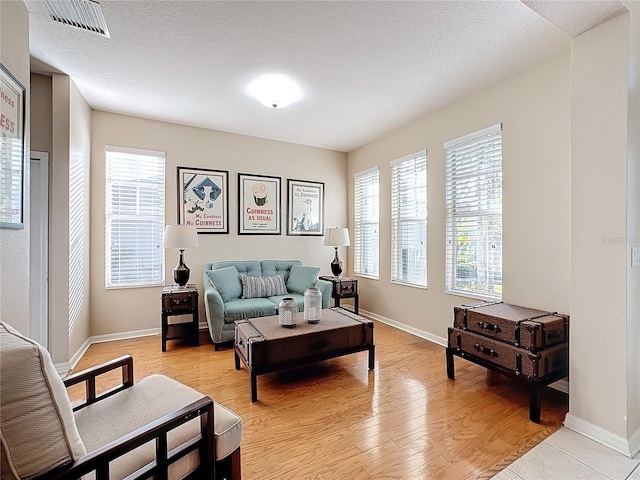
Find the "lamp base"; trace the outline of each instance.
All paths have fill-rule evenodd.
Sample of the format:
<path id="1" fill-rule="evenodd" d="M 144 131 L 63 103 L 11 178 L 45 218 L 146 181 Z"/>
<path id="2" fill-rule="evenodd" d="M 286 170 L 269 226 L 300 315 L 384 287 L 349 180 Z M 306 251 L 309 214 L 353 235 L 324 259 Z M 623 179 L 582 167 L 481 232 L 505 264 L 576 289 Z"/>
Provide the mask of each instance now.
<path id="1" fill-rule="evenodd" d="M 180 250 L 180 254 L 178 263 L 173 270 L 173 275 L 174 281 L 178 286 L 184 287 L 188 282 L 190 275 L 190 270 L 184 262 L 183 256 L 184 250 Z"/>
<path id="2" fill-rule="evenodd" d="M 338 255 L 338 248 L 334 246 L 335 250 L 335 256 L 332 262 L 331 263 L 331 270 L 334 276 L 340 277 L 343 271 L 343 263 L 340 259 Z"/>

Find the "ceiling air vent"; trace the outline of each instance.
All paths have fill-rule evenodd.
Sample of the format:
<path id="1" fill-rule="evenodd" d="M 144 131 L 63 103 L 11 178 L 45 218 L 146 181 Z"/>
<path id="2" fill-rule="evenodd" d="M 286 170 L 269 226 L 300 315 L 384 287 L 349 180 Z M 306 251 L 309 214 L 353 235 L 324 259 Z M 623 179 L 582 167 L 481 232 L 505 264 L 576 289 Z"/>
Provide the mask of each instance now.
<path id="1" fill-rule="evenodd" d="M 110 38 L 107 26 L 99 2 L 92 0 L 42 0 L 47 9 L 52 20 L 101 35 Z"/>

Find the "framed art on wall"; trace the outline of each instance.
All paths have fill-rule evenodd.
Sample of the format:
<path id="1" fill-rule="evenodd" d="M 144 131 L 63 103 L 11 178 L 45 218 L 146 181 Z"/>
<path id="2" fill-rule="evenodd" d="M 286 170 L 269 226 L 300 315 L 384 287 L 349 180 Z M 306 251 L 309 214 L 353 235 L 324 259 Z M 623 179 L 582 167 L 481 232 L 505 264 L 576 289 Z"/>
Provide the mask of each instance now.
<path id="1" fill-rule="evenodd" d="M 281 234 L 281 177 L 254 175 L 238 173 L 238 206 L 239 210 L 238 219 L 238 234 L 272 234 L 277 235 Z"/>
<path id="2" fill-rule="evenodd" d="M 228 171 L 183 167 L 177 166 L 178 203 L 178 224 L 195 226 L 198 233 L 228 233 Z"/>
<path id="3" fill-rule="evenodd" d="M 24 125 L 25 119 L 25 89 L 19 81 L 8 71 L 4 65 L 0 64 L 0 203 L 0 228 L 24 229 L 24 167 L 25 145 Z"/>
<path id="4" fill-rule="evenodd" d="M 288 179 L 287 212 L 287 235 L 324 235 L 324 183 L 292 179 Z"/>

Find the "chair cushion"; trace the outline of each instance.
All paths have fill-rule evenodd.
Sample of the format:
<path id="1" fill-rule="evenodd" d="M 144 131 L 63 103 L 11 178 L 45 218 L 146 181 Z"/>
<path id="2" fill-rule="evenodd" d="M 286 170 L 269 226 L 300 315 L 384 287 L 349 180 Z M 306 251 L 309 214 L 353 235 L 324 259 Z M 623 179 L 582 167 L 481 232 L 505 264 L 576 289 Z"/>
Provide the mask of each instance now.
<path id="1" fill-rule="evenodd" d="M 221 460 L 225 458 L 235 451 L 240 445 L 243 434 L 243 426 L 241 418 L 234 412 L 221 404 L 215 402 L 214 407 L 214 428 L 216 440 L 216 460 Z"/>
<path id="2" fill-rule="evenodd" d="M 286 285 L 288 291 L 303 294 L 307 288 L 314 286 L 317 280 L 320 271 L 320 267 L 313 267 L 307 266 L 295 265 L 291 267 L 289 276 Z"/>
<path id="3" fill-rule="evenodd" d="M 214 270 L 208 270 L 207 273 L 210 279 L 220 294 L 224 302 L 228 302 L 230 300 L 239 298 L 242 294 L 242 285 L 238 271 L 234 265 Z"/>
<path id="4" fill-rule="evenodd" d="M 242 298 L 261 298 L 270 297 L 276 295 L 285 295 L 288 293 L 285 285 L 284 279 L 282 275 L 276 275 L 268 277 L 253 277 L 245 275 L 240 275 L 240 279 L 242 284 Z"/>
<path id="5" fill-rule="evenodd" d="M 86 454 L 86 450 L 77 429 L 68 395 L 62 380 L 56 371 L 50 356 L 44 347 L 22 335 L 7 324 L 0 321 L 0 421 L 2 461 L 3 469 L 8 467 L 15 478 L 28 478 L 42 474 L 56 467 L 70 463 Z"/>
<path id="6" fill-rule="evenodd" d="M 87 448 L 90 452 L 194 401 L 202 398 L 203 394 L 192 388 L 163 375 L 151 375 L 142 379 L 133 386 L 117 394 L 99 401 L 75 412 L 76 423 Z M 240 444 L 242 436 L 242 421 L 237 415 L 221 405 L 214 404 L 214 429 L 216 436 L 216 459 L 222 459 L 237 448 Z M 155 459 L 155 444 L 150 442 L 112 462 L 110 472 L 111 478 L 123 478 Z M 196 418 L 172 430 L 168 437 L 168 446 L 169 450 L 200 433 L 200 420 Z M 182 478 L 197 467 L 199 461 L 197 450 L 184 457 L 170 467 L 169 474 L 170 478 Z"/>

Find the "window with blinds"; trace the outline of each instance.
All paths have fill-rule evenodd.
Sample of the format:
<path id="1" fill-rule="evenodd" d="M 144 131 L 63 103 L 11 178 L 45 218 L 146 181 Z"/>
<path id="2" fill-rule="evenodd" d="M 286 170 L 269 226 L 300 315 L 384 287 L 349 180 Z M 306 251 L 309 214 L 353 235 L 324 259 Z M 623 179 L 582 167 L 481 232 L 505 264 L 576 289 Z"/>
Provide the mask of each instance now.
<path id="1" fill-rule="evenodd" d="M 0 227 L 20 229 L 24 228 L 23 199 L 23 172 L 24 168 L 23 145 L 20 138 L 14 138 L 7 136 L 4 132 L 0 137 L 0 153 L 3 158 L 0 164 L 0 189 L 3 193 L 0 197 Z"/>
<path id="2" fill-rule="evenodd" d="M 427 185 L 426 150 L 391 162 L 391 268 L 392 282 L 427 287 Z"/>
<path id="3" fill-rule="evenodd" d="M 379 274 L 379 171 L 377 167 L 355 174 L 354 179 L 355 201 L 354 264 L 354 273 L 359 275 L 378 278 Z"/>
<path id="4" fill-rule="evenodd" d="M 502 165 L 501 126 L 500 124 L 445 143 L 446 163 L 446 284 L 447 292 L 452 293 L 478 296 L 482 298 L 502 299 Z"/>
<path id="5" fill-rule="evenodd" d="M 165 157 L 164 153 L 107 146 L 106 154 L 106 287 L 111 288 L 162 285 L 164 277 L 164 252 L 162 246 L 164 226 L 164 207 Z"/>

